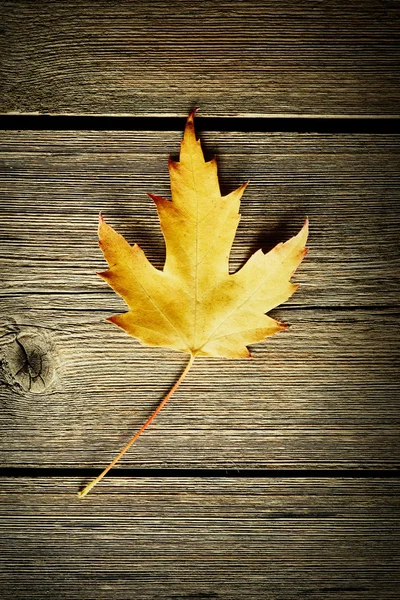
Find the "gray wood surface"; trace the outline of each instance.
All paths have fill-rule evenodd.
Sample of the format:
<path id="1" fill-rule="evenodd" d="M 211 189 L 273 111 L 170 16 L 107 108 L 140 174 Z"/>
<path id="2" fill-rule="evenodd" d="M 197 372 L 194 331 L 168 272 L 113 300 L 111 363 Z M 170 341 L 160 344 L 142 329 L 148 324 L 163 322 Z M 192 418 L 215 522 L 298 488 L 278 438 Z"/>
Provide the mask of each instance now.
<path id="1" fill-rule="evenodd" d="M 181 0 L 145 2 L 117 1 L 74 1 L 50 0 L 38 2 L 13 0 L 1 2 L 1 82 L 0 111 L 8 113 L 184 115 L 197 104 L 206 116 L 260 116 L 399 115 L 399 3 L 389 0 L 310 2 L 262 0 L 188 2 Z"/>
<path id="2" fill-rule="evenodd" d="M 177 154 L 182 131 L 0 131 L 0 465 L 5 468 L 0 475 L 0 598 L 6 600 L 127 600 L 397 600 L 399 596 L 399 480 L 382 470 L 399 469 L 399 150 L 398 135 L 354 134 L 203 132 L 207 157 L 217 154 L 223 194 L 250 179 L 242 205 L 242 218 L 231 256 L 233 272 L 259 247 L 267 250 L 298 231 L 307 215 L 310 220 L 310 253 L 294 277 L 302 288 L 271 315 L 291 325 L 290 330 L 253 347 L 251 360 L 199 359 L 179 391 L 114 471 L 83 501 L 75 493 L 109 462 L 154 409 L 184 368 L 187 358 L 178 352 L 143 347 L 104 319 L 125 309 L 124 303 L 94 274 L 105 266 L 96 241 L 98 211 L 131 242 L 138 242 L 158 269 L 164 264 L 164 246 L 154 207 L 146 192 L 169 196 L 167 156 Z M 399 3 L 391 0 L 310 2 L 261 0 L 187 2 L 183 0 L 128 1 L 0 0 L 0 114 L 184 116 L 195 106 L 210 117 L 399 117 Z M 292 471 L 292 477 L 225 477 L 184 477 L 174 468 L 199 469 L 333 469 L 339 476 L 329 478 Z M 128 477 L 127 467 L 144 469 L 148 477 Z M 356 478 L 345 477 L 344 469 L 361 469 Z M 164 477 L 155 477 L 151 467 L 159 468 Z M 40 125 L 33 115 L 29 126 Z"/>
<path id="3" fill-rule="evenodd" d="M 116 479 L 104 481 L 93 495 L 81 501 L 75 495 L 83 481 L 76 479 L 36 478 L 4 479 L 0 491 L 1 570 L 0 589 L 2 598 L 26 600 L 49 598 L 75 600 L 101 599 L 176 600 L 248 600 L 315 598 L 319 600 L 397 600 L 400 582 L 399 545 L 399 482 L 380 479 L 366 481 L 340 478 L 332 479 L 188 479 L 182 478 Z"/>
<path id="4" fill-rule="evenodd" d="M 252 360 L 199 359 L 181 389 L 125 458 L 121 466 L 141 467 L 300 468 L 390 468 L 399 466 L 398 381 L 398 323 L 399 148 L 397 136 L 242 133 L 206 133 L 202 136 L 208 156 L 217 153 L 223 192 L 228 192 L 247 179 L 251 180 L 242 203 L 242 218 L 232 255 L 232 270 L 237 269 L 259 245 L 266 249 L 296 233 L 307 214 L 311 222 L 310 253 L 294 278 L 302 285 L 290 301 L 272 313 L 292 326 L 288 331 L 254 347 Z M 105 268 L 96 236 L 98 210 L 129 240 L 139 242 L 156 266 L 162 268 L 164 248 L 154 207 L 146 192 L 168 195 L 167 154 L 177 155 L 181 132 L 12 132 L 2 132 L 0 232 L 3 282 L 0 301 L 3 324 L 0 341 L 2 422 L 1 454 L 4 466 L 103 466 L 146 419 L 183 369 L 186 356 L 169 350 L 145 348 L 103 319 L 126 309 L 124 303 L 94 273 Z"/>
<path id="5" fill-rule="evenodd" d="M 208 158 L 217 153 L 222 193 L 228 193 L 245 181 L 251 181 L 242 200 L 242 215 L 231 257 L 231 269 L 236 271 L 260 245 L 265 250 L 296 233 L 307 215 L 310 220 L 310 253 L 295 277 L 303 286 L 289 301 L 287 306 L 359 307 L 368 305 L 386 306 L 398 303 L 399 264 L 398 243 L 400 212 L 398 208 L 400 152 L 399 137 L 395 135 L 361 134 L 295 134 L 226 132 L 201 135 Z M 164 260 L 164 245 L 153 202 L 146 196 L 147 192 L 170 196 L 167 155 L 178 156 L 181 132 L 81 132 L 4 131 L 0 133 L 2 213 L 0 233 L 6 245 L 2 252 L 9 265 L 3 294 L 17 294 L 19 298 L 41 291 L 37 306 L 49 307 L 47 295 L 71 294 L 65 307 L 79 308 L 84 300 L 99 310 L 99 298 L 107 302 L 107 310 L 119 310 L 123 304 L 94 273 L 105 265 L 97 246 L 97 221 L 99 212 L 130 241 L 139 243 L 157 267 L 161 268 Z"/>

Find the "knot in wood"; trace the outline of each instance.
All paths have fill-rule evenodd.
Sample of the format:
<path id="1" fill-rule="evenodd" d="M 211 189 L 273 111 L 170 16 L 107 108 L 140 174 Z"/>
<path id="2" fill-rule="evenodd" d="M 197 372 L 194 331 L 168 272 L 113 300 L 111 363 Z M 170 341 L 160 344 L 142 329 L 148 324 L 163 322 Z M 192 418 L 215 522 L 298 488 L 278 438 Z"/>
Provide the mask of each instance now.
<path id="1" fill-rule="evenodd" d="M 7 386 L 17 390 L 39 394 L 44 393 L 54 380 L 56 364 L 53 345 L 50 337 L 45 330 L 34 326 L 21 326 L 13 323 L 2 328 L 0 349 L 1 365 L 0 377 Z"/>

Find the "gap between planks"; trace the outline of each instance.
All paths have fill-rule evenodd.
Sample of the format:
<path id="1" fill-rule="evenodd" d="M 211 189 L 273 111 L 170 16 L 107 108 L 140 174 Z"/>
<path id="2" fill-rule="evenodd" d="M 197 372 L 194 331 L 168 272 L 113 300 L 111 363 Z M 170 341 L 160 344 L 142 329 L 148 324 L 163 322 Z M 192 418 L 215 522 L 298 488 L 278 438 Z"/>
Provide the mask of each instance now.
<path id="1" fill-rule="evenodd" d="M 205 131 L 216 132 L 264 132 L 277 133 L 281 132 L 294 133 L 333 133 L 337 134 L 350 133 L 395 134 L 400 132 L 400 118 L 384 116 L 376 117 L 342 116 L 344 117 L 331 116 L 309 117 L 305 116 L 279 117 L 203 117 L 200 115 L 196 117 L 196 131 L 201 132 Z M 51 130 L 58 131 L 79 130 L 102 131 L 182 131 L 184 126 L 187 115 L 180 117 L 167 117 L 163 116 L 149 117 L 88 115 L 40 115 L 22 114 L 14 115 L 0 114 L 0 130 Z"/>

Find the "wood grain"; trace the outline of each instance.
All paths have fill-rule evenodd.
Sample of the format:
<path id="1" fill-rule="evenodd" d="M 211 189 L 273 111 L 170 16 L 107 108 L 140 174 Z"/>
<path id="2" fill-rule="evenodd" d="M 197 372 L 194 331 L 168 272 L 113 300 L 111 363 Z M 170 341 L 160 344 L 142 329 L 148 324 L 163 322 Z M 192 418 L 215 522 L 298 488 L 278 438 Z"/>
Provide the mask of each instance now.
<path id="1" fill-rule="evenodd" d="M 265 251 L 298 231 L 306 214 L 311 220 L 310 254 L 295 278 L 303 287 L 272 315 L 292 325 L 289 331 L 253 348 L 251 361 L 198 360 L 179 392 L 115 470 L 82 502 L 75 493 L 89 482 L 74 468 L 103 468 L 144 421 L 181 372 L 187 359 L 181 353 L 143 347 L 103 319 L 126 309 L 123 302 L 94 274 L 105 266 L 97 247 L 96 224 L 98 211 L 129 240 L 139 242 L 157 268 L 164 264 L 164 246 L 153 205 L 145 192 L 169 196 L 166 155 L 177 155 L 181 132 L 87 131 L 0 131 L 0 460 L 16 477 L 0 477 L 0 598 L 8 599 L 269 600 L 397 600 L 399 587 L 399 478 L 341 478 L 340 470 L 399 469 L 399 165 L 400 149 L 396 135 L 203 132 L 207 156 L 217 153 L 223 194 L 250 179 L 230 266 L 234 272 L 260 245 Z M 399 116 L 399 4 L 393 1 L 280 3 L 269 0 L 188 3 L 184 0 L 140 2 L 6 0 L 0 4 L 0 114 L 184 116 L 195 106 L 211 117 L 372 117 Z M 126 477 L 125 467 L 172 469 L 336 469 L 339 477 L 208 477 Z M 69 468 L 70 477 L 55 477 L 54 467 Z M 33 467 L 31 479 L 14 467 Z"/>
<path id="2" fill-rule="evenodd" d="M 184 0 L 144 2 L 116 1 L 74 1 L 48 0 L 33 3 L 26 0 L 14 0 L 1 3 L 2 24 L 0 48 L 2 59 L 0 78 L 2 85 L 0 110 L 5 113 L 184 115 L 195 106 L 201 106 L 203 115 L 220 116 L 372 116 L 399 116 L 399 6 L 397 2 L 373 0 L 361 3 L 356 0 L 323 2 L 294 2 L 278 3 L 273 0 L 254 0 L 190 3 Z"/>
<path id="3" fill-rule="evenodd" d="M 10 479 L 1 480 L 0 497 L 2 571 L 0 575 L 0 589 L 4 599 L 30 600 L 48 597 L 72 600 L 137 598 L 141 600 L 165 599 L 206 600 L 250 600 L 310 598 L 321 600 L 394 600 L 398 598 L 399 574 L 399 482 L 380 479 L 365 481 L 353 479 L 221 479 L 114 479 L 103 482 L 94 494 L 81 501 L 75 494 L 82 482 L 76 479 Z"/>
<path id="4" fill-rule="evenodd" d="M 399 149 L 396 136 L 240 133 L 203 134 L 207 154 L 218 153 L 222 188 L 226 193 L 247 179 L 252 180 L 243 200 L 242 219 L 232 255 L 232 270 L 237 269 L 259 245 L 266 249 L 297 231 L 307 213 L 311 221 L 310 254 L 295 276 L 302 286 L 292 299 L 272 314 L 293 326 L 288 331 L 254 347 L 252 361 L 199 360 L 181 390 L 124 460 L 121 467 L 252 468 L 394 468 L 399 466 L 398 381 L 398 236 L 400 228 L 398 161 Z M 125 309 L 125 304 L 94 273 L 105 266 L 97 245 L 96 226 L 98 210 L 129 240 L 139 242 L 156 266 L 162 268 L 164 249 L 155 210 L 145 191 L 168 195 L 167 153 L 177 154 L 180 132 L 33 132 L 2 132 L 2 153 L 0 225 L 3 284 L 0 305 L 4 317 L 0 349 L 2 381 L 2 460 L 7 466 L 103 466 L 145 420 L 185 366 L 186 356 L 168 350 L 145 348 L 103 320 Z"/>
<path id="5" fill-rule="evenodd" d="M 185 382 L 149 429 L 131 449 L 119 467 L 164 468 L 393 468 L 399 467 L 398 379 L 398 311 L 281 310 L 274 314 L 292 323 L 289 331 L 253 347 L 251 360 L 198 359 Z M 104 467 L 151 413 L 181 372 L 187 360 L 183 354 L 163 349 L 145 348 L 121 331 L 101 320 L 107 313 L 91 315 L 89 311 L 35 310 L 33 301 L 31 309 L 14 311 L 18 325 L 2 329 L 0 352 L 2 365 L 1 458 L 3 466 Z M 43 379 L 38 377 L 37 364 L 43 368 Z"/>
<path id="6" fill-rule="evenodd" d="M 295 277 L 303 285 L 285 306 L 398 306 L 399 272 L 398 236 L 400 229 L 399 190 L 400 149 L 397 135 L 232 133 L 202 134 L 207 156 L 217 153 L 222 192 L 226 194 L 246 180 L 251 180 L 242 201 L 242 216 L 231 256 L 231 271 L 237 270 L 260 245 L 265 250 L 297 233 L 307 215 L 310 220 L 310 254 Z M 5 280 L 1 295 L 18 297 L 23 305 L 35 293 L 35 307 L 51 308 L 55 304 L 72 309 L 88 308 L 120 311 L 123 305 L 94 273 L 104 268 L 104 262 L 97 248 L 97 222 L 99 210 L 128 240 L 138 242 L 154 264 L 161 269 L 164 259 L 164 245 L 153 203 L 145 194 L 149 192 L 170 197 L 167 157 L 178 153 L 181 132 L 69 132 L 14 131 L 0 133 L 1 238 Z"/>

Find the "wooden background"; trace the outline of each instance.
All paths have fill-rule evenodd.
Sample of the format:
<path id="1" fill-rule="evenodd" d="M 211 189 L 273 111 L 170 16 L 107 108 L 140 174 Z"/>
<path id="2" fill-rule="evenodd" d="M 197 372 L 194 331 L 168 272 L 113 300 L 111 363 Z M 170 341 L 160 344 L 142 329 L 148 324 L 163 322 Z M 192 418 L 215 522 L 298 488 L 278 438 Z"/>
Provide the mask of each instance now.
<path id="1" fill-rule="evenodd" d="M 119 2 L 1 1 L 0 257 L 1 261 L 0 328 L 0 429 L 1 598 L 184 600 L 398 599 L 399 592 L 399 231 L 399 3 L 394 1 L 275 2 L 266 0 L 188 3 L 183 1 Z M 298 232 L 306 215 L 310 220 L 310 252 L 294 277 L 302 285 L 293 297 L 270 314 L 292 325 L 288 331 L 252 347 L 252 360 L 199 359 L 173 399 L 110 475 L 82 502 L 75 493 L 104 467 L 154 409 L 185 366 L 185 355 L 165 349 L 145 348 L 105 321 L 106 317 L 125 310 L 123 301 L 94 274 L 105 266 L 96 242 L 98 211 L 130 241 L 139 243 L 157 268 L 162 268 L 165 250 L 154 207 L 146 192 L 169 196 L 167 155 L 177 156 L 185 117 L 194 106 L 200 106 L 197 123 L 206 156 L 217 154 L 222 193 L 250 179 L 242 204 L 242 218 L 230 259 L 233 272 L 259 247 L 266 249 Z"/>

